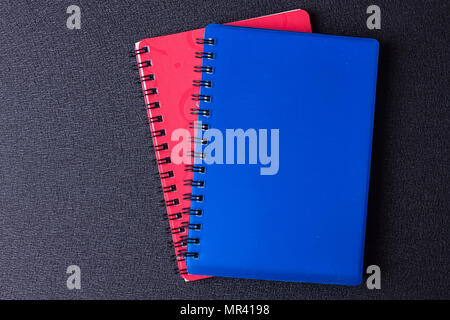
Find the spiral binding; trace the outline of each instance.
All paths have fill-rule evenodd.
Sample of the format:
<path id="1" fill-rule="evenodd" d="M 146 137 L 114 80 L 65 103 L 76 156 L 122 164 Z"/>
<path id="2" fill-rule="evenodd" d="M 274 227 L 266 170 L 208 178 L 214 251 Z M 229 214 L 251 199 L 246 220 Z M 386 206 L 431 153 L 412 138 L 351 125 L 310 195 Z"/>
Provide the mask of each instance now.
<path id="1" fill-rule="evenodd" d="M 172 228 L 169 222 L 167 226 L 167 232 L 171 234 L 187 234 L 180 237 L 180 240 L 174 243 L 171 238 L 169 245 L 173 250 L 174 246 L 176 251 L 172 251 L 172 259 L 177 262 L 185 260 L 185 256 L 184 252 L 179 250 L 181 244 L 190 242 L 192 240 L 184 240 L 187 235 L 188 230 L 191 226 L 183 224 L 176 228 Z M 159 90 L 151 84 L 155 79 L 155 75 L 152 73 L 144 75 L 138 77 L 137 82 L 142 84 L 144 83 L 149 87 L 142 92 L 141 97 L 151 96 L 156 98 Z M 152 67 L 152 63 L 147 54 L 144 61 L 137 63 L 135 58 L 140 55 L 150 53 L 149 47 L 144 47 L 139 49 L 135 49 L 130 52 L 130 56 L 134 59 L 135 66 L 134 69 L 138 70 Z M 161 108 L 161 101 L 155 101 L 148 103 L 146 99 L 145 109 L 152 110 L 152 117 L 148 118 L 149 124 L 156 123 L 164 123 L 163 115 L 153 115 L 154 110 Z M 190 208 L 185 208 L 179 212 L 171 214 L 164 213 L 164 216 L 170 221 L 182 219 L 183 215 L 190 213 Z M 180 199 L 175 198 L 168 200 L 162 200 L 160 205 L 167 207 L 175 206 L 180 204 Z M 156 158 L 155 162 L 159 167 L 172 163 L 170 156 L 162 158 Z M 168 142 L 164 142 L 153 146 L 154 151 L 161 151 L 168 150 L 169 146 Z M 177 191 L 177 187 L 174 183 L 164 187 L 160 187 L 163 193 L 169 193 Z M 150 131 L 151 137 L 165 137 L 167 132 L 163 129 Z M 174 177 L 173 171 L 169 170 L 157 174 L 161 180 Z M 188 275 L 186 268 L 181 268 L 177 267 L 173 271 L 184 275 Z"/>
<path id="2" fill-rule="evenodd" d="M 187 247 L 188 243 L 197 244 L 201 243 L 199 238 L 191 238 L 187 235 L 189 230 L 201 230 L 201 224 L 196 224 L 187 222 L 183 222 L 177 227 L 171 227 L 170 222 L 167 228 L 167 232 L 171 234 L 179 235 L 176 242 L 170 242 L 170 245 L 176 248 L 172 258 L 177 262 L 184 261 L 189 257 L 198 258 L 199 254 L 196 252 L 188 252 Z M 151 84 L 155 79 L 155 75 L 151 73 L 139 77 L 138 82 L 146 84 L 149 88 L 144 90 L 142 97 L 148 96 L 157 97 L 158 93 L 158 89 Z M 179 212 L 167 215 L 164 215 L 169 221 L 182 219 L 184 215 L 201 217 L 203 214 L 203 210 L 186 207 Z M 185 165 L 185 171 L 189 172 L 202 174 L 206 172 L 206 167 L 199 165 Z M 210 110 L 197 108 L 190 108 L 190 114 L 207 117 L 211 115 Z M 189 193 L 185 193 L 182 199 L 198 202 L 203 201 L 203 195 Z M 184 181 L 184 185 L 201 188 L 205 186 L 205 181 L 189 179 Z M 211 96 L 202 94 L 192 94 L 192 100 L 195 101 L 211 102 Z M 197 122 L 189 123 L 191 129 L 207 131 L 210 125 Z M 201 73 L 206 73 L 210 74 L 214 72 L 212 66 L 195 66 L 193 71 Z M 194 80 L 193 86 L 198 87 L 211 88 L 213 85 L 212 81 Z M 214 59 L 214 53 L 204 51 L 195 53 L 195 57 L 201 59 Z M 136 64 L 135 70 L 152 67 L 152 60 L 147 58 L 143 61 Z M 175 206 L 181 203 L 179 198 L 167 200 L 162 200 L 161 204 L 168 207 Z M 208 39 L 197 38 L 196 43 L 206 46 L 215 44 L 215 40 L 210 38 Z M 147 110 L 152 110 L 162 108 L 160 101 L 154 101 L 145 105 Z M 133 51 L 130 56 L 135 57 L 139 55 L 149 53 L 149 47 L 145 47 Z M 152 115 L 149 119 L 149 123 L 164 123 L 163 115 Z M 160 172 L 159 176 L 161 180 L 175 177 L 172 170 Z M 152 147 L 156 151 L 161 151 L 168 150 L 169 146 L 167 142 L 163 142 Z M 174 183 L 165 187 L 161 187 L 163 193 L 169 193 L 177 191 L 177 187 Z M 167 132 L 163 129 L 151 131 L 151 137 L 165 137 Z M 170 156 L 164 158 L 156 159 L 156 163 L 160 166 L 172 163 Z M 191 139 L 191 143 L 196 144 L 204 145 L 209 142 L 205 139 L 195 137 Z M 191 151 L 189 155 L 194 158 L 205 158 L 206 155 L 202 152 Z M 176 269 L 176 272 L 184 276 L 188 274 L 186 268 Z"/>
<path id="3" fill-rule="evenodd" d="M 202 216 L 203 211 L 200 209 L 183 208 L 183 214 L 187 215 Z"/>
<path id="4" fill-rule="evenodd" d="M 192 172 L 205 173 L 206 171 L 206 167 L 202 166 L 188 165 L 185 166 L 185 171 Z"/>
<path id="5" fill-rule="evenodd" d="M 135 65 L 133 69 L 137 70 L 152 66 L 151 61 L 145 61 L 142 63 L 136 63 L 136 56 L 142 54 L 149 52 L 148 46 L 137 50 L 131 50 L 129 55 Z M 143 82 L 147 83 L 155 80 L 154 74 L 147 74 L 139 77 L 136 82 L 142 84 Z M 166 157 L 164 158 L 157 158 L 151 159 L 158 165 L 163 165 L 172 163 L 170 157 Z M 179 213 L 168 215 L 164 212 L 164 220 L 172 220 L 181 219 L 184 213 L 180 212 Z M 176 263 L 179 259 L 180 253 L 173 251 L 173 242 L 171 238 L 169 245 L 172 253 L 171 257 Z M 160 101 L 156 101 L 145 105 L 145 110 L 160 108 Z M 158 187 L 165 193 L 176 191 L 176 185 L 170 185 L 166 187 Z M 168 146 L 166 142 L 159 145 L 153 145 L 153 149 L 156 151 L 167 150 Z M 150 131 L 150 136 L 165 136 L 165 130 L 160 130 L 158 131 Z M 159 115 L 146 120 L 150 122 L 163 122 L 163 117 Z M 174 268 L 174 273 L 180 273 L 182 276 L 187 274 L 186 268 L 178 268 Z M 155 87 L 154 89 L 146 92 L 157 94 L 157 90 Z M 170 176 L 172 172 L 163 173 L 164 176 Z M 165 200 L 162 200 L 162 205 L 166 206 Z M 170 225 L 167 225 L 167 230 L 170 231 Z M 159 171 L 156 176 L 160 176 Z M 141 92 L 141 96 L 143 96 L 142 91 Z"/>
<path id="6" fill-rule="evenodd" d="M 188 243 L 196 244 L 200 244 L 200 239 L 184 236 L 174 245 L 180 249 L 177 256 L 178 259 L 185 259 L 190 257 L 195 258 L 199 258 L 199 253 L 186 251 Z M 206 167 L 201 165 L 186 165 L 184 170 L 202 174 L 206 173 Z M 183 199 L 195 202 L 203 202 L 204 196 L 200 194 L 188 193 L 183 195 Z M 214 52 L 203 51 L 194 53 L 196 58 L 210 60 L 215 59 Z M 197 102 L 202 101 L 208 103 L 212 101 L 212 96 L 203 94 L 192 94 L 192 100 Z M 191 108 L 189 113 L 196 115 L 207 117 L 211 116 L 211 111 L 207 109 Z M 184 181 L 184 185 L 200 188 L 205 187 L 205 181 L 189 179 Z M 193 80 L 192 86 L 198 87 L 211 88 L 213 85 L 212 81 L 206 80 Z M 182 212 L 184 214 L 200 217 L 204 214 L 202 209 L 184 208 Z M 211 127 L 207 124 L 197 122 L 190 123 L 190 129 L 206 131 Z M 205 73 L 211 74 L 215 69 L 211 66 L 194 66 L 194 72 Z M 180 227 L 189 230 L 201 230 L 202 225 L 197 223 L 182 223 Z M 196 38 L 197 44 L 203 44 L 204 48 L 209 45 L 215 45 L 215 40 L 211 38 Z M 206 145 L 209 141 L 203 138 L 193 137 L 190 142 L 194 144 Z M 192 151 L 188 154 L 194 158 L 205 159 L 206 155 L 204 152 Z"/>
<path id="7" fill-rule="evenodd" d="M 213 45 L 215 44 L 215 40 L 211 38 L 196 38 L 196 43 L 199 44 L 204 44 Z"/>
<path id="8" fill-rule="evenodd" d="M 195 80 L 193 82 L 193 86 L 200 87 L 205 87 L 210 88 L 212 87 L 212 83 L 211 81 Z"/>

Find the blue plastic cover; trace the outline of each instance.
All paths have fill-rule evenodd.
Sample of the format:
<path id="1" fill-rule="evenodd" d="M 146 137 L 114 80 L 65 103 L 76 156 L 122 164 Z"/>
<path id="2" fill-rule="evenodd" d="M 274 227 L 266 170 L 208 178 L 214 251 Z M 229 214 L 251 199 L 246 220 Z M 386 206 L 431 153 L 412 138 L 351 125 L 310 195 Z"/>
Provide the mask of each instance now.
<path id="1" fill-rule="evenodd" d="M 191 216 L 190 223 L 201 225 L 200 230 L 189 230 L 189 238 L 199 239 L 199 244 L 189 243 L 187 251 L 198 255 L 187 257 L 188 272 L 193 274 L 245 278 L 356 285 L 362 281 L 364 245 L 378 57 L 378 41 L 370 39 L 216 25 L 209 25 L 205 31 L 205 38 L 214 38 L 214 44 L 204 44 L 204 51 L 214 53 L 214 59 L 203 58 L 203 66 L 212 66 L 212 73 L 202 73 L 202 80 L 212 82 L 211 88 L 202 87 L 202 95 L 211 96 L 211 102 L 200 101 L 199 108 L 211 110 L 210 116 L 199 116 L 199 120 L 222 133 L 222 137 L 212 129 L 202 133 L 218 145 L 223 138 L 223 148 L 217 148 L 213 154 L 217 162 L 223 159 L 224 164 L 204 164 L 206 173 L 194 173 L 194 180 L 206 182 L 203 188 L 193 187 L 193 195 L 203 195 L 203 202 L 192 201 L 192 209 L 202 210 L 202 216 Z M 244 164 L 237 164 L 239 156 L 238 139 L 234 139 L 234 156 L 226 152 L 227 130 L 241 129 L 247 133 Z M 257 144 L 257 160 L 248 154 L 255 146 L 255 132 Z M 268 164 L 265 147 L 272 158 Z M 278 142 L 279 150 L 278 160 L 275 146 Z"/>

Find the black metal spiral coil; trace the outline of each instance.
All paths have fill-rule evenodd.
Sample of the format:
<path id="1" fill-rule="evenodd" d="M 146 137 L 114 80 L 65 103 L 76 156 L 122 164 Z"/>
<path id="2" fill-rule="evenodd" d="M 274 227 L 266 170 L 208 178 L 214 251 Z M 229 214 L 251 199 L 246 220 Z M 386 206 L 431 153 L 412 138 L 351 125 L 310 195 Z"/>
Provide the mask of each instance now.
<path id="1" fill-rule="evenodd" d="M 187 208 L 183 208 L 183 209 L 182 213 L 186 215 L 201 216 L 202 216 L 203 212 L 201 209 L 192 209 L 189 207 Z"/>
<path id="2" fill-rule="evenodd" d="M 136 67 L 133 69 L 137 70 L 143 68 L 149 67 L 152 66 L 152 62 L 151 60 L 147 60 L 145 61 L 144 61 L 137 63 Z"/>
<path id="3" fill-rule="evenodd" d="M 205 184 L 204 181 L 185 180 L 184 181 L 184 185 L 186 186 L 203 187 L 204 187 Z"/>
<path id="4" fill-rule="evenodd" d="M 212 83 L 211 81 L 201 80 L 193 80 L 193 86 L 198 87 L 205 87 L 210 88 L 212 87 Z"/>
<path id="5" fill-rule="evenodd" d="M 194 71 L 196 72 L 211 73 L 213 72 L 213 68 L 208 66 L 194 66 Z"/>
<path id="6" fill-rule="evenodd" d="M 157 115 L 159 116 L 152 117 L 149 119 L 150 123 L 154 123 L 163 122 L 163 119 L 162 115 Z"/>
<path id="7" fill-rule="evenodd" d="M 168 144 L 166 143 L 165 143 L 158 145 L 154 146 L 154 151 L 161 151 L 169 149 L 168 148 Z"/>
<path id="8" fill-rule="evenodd" d="M 197 252 L 189 252 L 186 250 L 180 250 L 178 255 L 177 256 L 179 259 L 179 261 L 183 261 L 187 258 L 190 257 L 197 258 L 199 257 L 199 253 Z"/>
<path id="9" fill-rule="evenodd" d="M 147 87 L 149 83 L 151 87 L 141 92 L 141 97 L 150 96 L 156 96 L 158 93 L 158 88 L 151 86 L 151 82 L 155 80 L 155 75 L 151 73 L 138 77 L 137 83 L 146 83 Z M 135 66 L 133 69 L 138 70 L 152 66 L 152 61 L 146 58 L 145 60 L 139 63 L 135 62 L 138 55 L 149 53 L 149 47 L 143 47 L 143 48 L 132 50 L 129 57 L 133 58 Z M 171 249 L 171 258 L 177 262 L 184 260 L 183 253 L 178 253 L 178 248 L 175 247 L 175 252 L 172 238 L 168 244 Z M 177 220 L 182 218 L 184 214 L 184 210 L 180 210 L 180 212 L 168 215 L 165 211 L 164 214 L 164 220 L 167 221 Z M 170 223 L 168 223 L 166 228 L 168 233 L 180 233 L 187 232 L 188 228 L 184 225 L 177 228 L 171 228 Z M 172 163 L 171 158 L 169 157 L 159 158 L 155 157 L 153 160 L 158 166 L 162 166 Z M 179 205 L 180 200 L 176 198 L 169 200 L 162 200 L 161 205 L 167 207 Z M 162 123 L 164 119 L 161 114 L 147 118 L 147 124 L 156 123 Z M 145 104 L 145 110 L 161 109 L 161 105 L 159 101 L 150 102 Z M 165 187 L 159 186 L 163 193 L 171 194 L 169 193 L 174 192 L 178 189 L 174 183 Z M 162 137 L 166 136 L 166 132 L 163 128 L 159 130 L 149 131 L 151 137 Z M 172 178 L 174 175 L 173 171 L 157 172 L 157 174 L 161 180 L 163 179 Z M 161 151 L 168 150 L 169 146 L 168 143 L 161 143 L 153 146 L 154 151 Z M 179 269 L 178 267 L 173 272 L 184 275 L 188 274 L 186 268 Z M 148 139 L 152 142 L 154 140 Z"/>
<path id="10" fill-rule="evenodd" d="M 150 103 L 146 105 L 146 109 L 155 109 L 160 108 L 160 103 L 158 102 L 154 102 Z"/>
<path id="11" fill-rule="evenodd" d="M 179 251 L 178 258 L 184 260 L 189 257 L 195 258 L 199 258 L 199 253 L 186 251 L 188 243 L 196 244 L 200 244 L 200 239 L 184 236 L 180 240 L 176 245 L 181 248 L 186 247 L 186 249 Z M 208 45 L 215 45 L 215 40 L 211 38 L 197 38 L 197 43 L 204 45 L 204 50 L 200 52 L 195 52 L 195 57 L 201 59 L 205 62 L 215 58 L 215 53 L 204 51 Z M 208 103 L 212 101 L 212 95 L 204 94 L 202 89 L 202 94 L 192 94 L 192 100 L 195 101 Z M 192 85 L 195 87 L 202 87 L 206 90 L 213 87 L 212 80 L 193 80 Z M 201 165 L 185 165 L 185 171 L 204 174 L 206 171 L 206 167 Z M 196 194 L 192 193 L 183 194 L 183 199 L 195 202 L 203 202 L 204 196 L 200 194 Z M 209 117 L 211 113 L 210 110 L 197 107 L 191 108 L 190 113 L 194 115 Z M 208 124 L 201 123 L 200 121 L 190 122 L 189 127 L 193 129 L 205 131 L 210 129 Z M 201 65 L 203 66 L 194 66 L 194 72 L 210 74 L 214 72 L 214 68 L 210 66 Z M 201 188 L 205 186 L 205 181 L 188 179 L 184 181 L 184 185 Z M 203 215 L 203 210 L 199 209 L 183 208 L 183 214 L 191 215 L 199 217 Z M 181 227 L 190 230 L 201 230 L 202 225 L 198 223 L 192 223 L 184 222 Z M 195 151 L 190 151 L 188 155 L 194 158 L 205 159 L 207 155 L 203 152 Z M 194 144 L 206 145 L 208 140 L 201 137 L 194 137 L 189 140 Z"/>
<path id="12" fill-rule="evenodd" d="M 206 44 L 213 45 L 215 44 L 215 40 L 211 38 L 203 39 L 205 38 L 196 38 L 196 43 L 199 44 Z"/>
<path id="13" fill-rule="evenodd" d="M 165 136 L 166 134 L 165 130 L 164 129 L 160 129 L 162 130 L 151 131 L 152 137 L 158 137 Z"/>
<path id="14" fill-rule="evenodd" d="M 154 81 L 155 79 L 154 75 L 152 74 L 148 74 L 150 75 L 146 75 L 142 76 L 139 80 L 139 84 L 141 82 L 150 81 Z"/>
<path id="15" fill-rule="evenodd" d="M 173 199 L 165 201 L 166 205 L 166 206 L 170 207 L 168 206 L 175 206 L 180 204 L 179 200 L 180 199 L 176 198 L 174 199 Z"/>
<path id="16" fill-rule="evenodd" d="M 195 52 L 195 57 L 198 58 L 214 59 L 214 53 L 210 52 Z"/>
<path id="17" fill-rule="evenodd" d="M 208 143 L 208 140 L 204 138 L 195 137 L 191 137 L 190 140 L 191 144 L 192 143 L 198 144 L 205 145 Z"/>
<path id="18" fill-rule="evenodd" d="M 145 96 L 152 95 L 156 95 L 158 93 L 157 88 L 151 88 L 144 90 L 144 94 Z"/>
<path id="19" fill-rule="evenodd" d="M 179 241 L 178 241 L 173 244 L 177 247 L 186 247 L 188 243 L 196 244 L 200 244 L 200 239 L 198 238 L 190 238 L 187 236 L 181 236 Z"/>
<path id="20" fill-rule="evenodd" d="M 207 95 L 201 95 L 193 94 L 192 96 L 192 100 L 196 101 L 200 101 L 209 102 L 211 101 L 211 96 Z"/>
<path id="21" fill-rule="evenodd" d="M 172 214 L 168 215 L 168 219 L 171 220 L 178 220 L 182 218 L 183 216 L 183 214 L 181 213 L 174 213 L 176 214 Z"/>
<path id="22" fill-rule="evenodd" d="M 187 235 L 183 235 L 174 243 L 170 242 L 176 248 L 173 257 L 175 261 L 184 261 L 189 257 L 198 258 L 199 254 L 196 252 L 188 252 L 187 247 L 188 243 L 197 244 L 201 243 L 199 238 L 191 238 Z M 183 215 L 202 216 L 204 210 L 185 207 L 179 212 L 167 215 L 164 215 L 169 221 L 182 219 Z M 173 228 L 169 225 L 166 230 L 171 234 L 180 234 L 185 233 L 189 230 L 201 230 L 201 224 L 196 224 L 185 222 L 178 227 Z M 205 173 L 207 169 L 203 166 L 195 165 L 186 165 L 184 171 L 200 173 Z M 198 201 L 203 201 L 203 195 L 188 193 L 183 195 L 183 200 Z M 210 88 L 213 86 L 212 81 L 198 80 L 193 80 L 193 86 L 199 87 Z M 211 102 L 211 95 L 196 94 L 191 96 L 193 101 Z M 196 58 L 207 59 L 215 59 L 214 53 L 202 51 L 194 53 Z M 197 72 L 210 74 L 214 71 L 212 66 L 195 66 L 193 71 Z M 205 116 L 210 116 L 210 110 L 195 108 L 191 108 L 190 113 L 194 115 Z M 188 179 L 184 181 L 184 185 L 195 187 L 204 187 L 204 181 Z M 135 70 L 152 67 L 152 60 L 147 59 L 136 64 Z M 143 83 L 151 82 L 155 80 L 155 74 L 149 74 L 139 77 L 138 82 Z M 190 129 L 199 129 L 204 131 L 209 129 L 209 125 L 195 122 L 190 124 Z M 149 47 L 144 47 L 131 52 L 130 56 L 135 57 L 141 54 L 145 54 L 150 52 Z M 210 38 L 206 39 L 197 38 L 195 43 L 205 45 L 215 45 L 215 40 Z M 142 96 L 150 96 L 158 94 L 158 90 L 155 86 L 145 89 Z M 178 198 L 169 200 L 163 200 L 162 205 L 169 207 L 181 204 Z M 152 138 L 166 136 L 166 131 L 162 129 L 150 131 Z M 174 172 L 171 170 L 159 173 L 160 180 L 174 177 Z M 161 108 L 159 100 L 145 105 L 145 109 L 149 110 Z M 153 146 L 154 151 L 160 151 L 169 150 L 168 142 Z M 170 156 L 154 160 L 159 165 L 163 165 L 172 163 Z M 169 193 L 174 192 L 178 189 L 175 184 L 164 187 L 161 187 L 163 193 Z M 149 117 L 149 123 L 162 123 L 164 118 L 160 115 Z M 199 138 L 192 138 L 190 142 L 203 145 L 208 143 L 207 139 Z M 197 158 L 204 158 L 205 154 L 201 152 L 191 152 L 190 156 Z M 186 268 L 175 270 L 183 275 L 188 274 Z"/>
<path id="23" fill-rule="evenodd" d="M 189 151 L 188 151 L 187 155 L 192 158 L 202 159 L 206 159 L 206 153 L 201 152 Z"/>
<path id="24" fill-rule="evenodd" d="M 168 185 L 170 186 L 163 187 L 163 191 L 164 193 L 175 192 L 177 190 L 176 185 Z"/>
<path id="25" fill-rule="evenodd" d="M 158 159 L 157 160 L 157 164 L 159 165 L 170 164 L 171 162 L 171 158 L 169 157 L 164 157 L 166 158 Z"/>
<path id="26" fill-rule="evenodd" d="M 188 165 L 185 166 L 185 171 L 192 172 L 205 173 L 206 171 L 206 167 L 202 166 Z"/>
<path id="27" fill-rule="evenodd" d="M 164 172 L 160 173 L 160 177 L 161 179 L 165 179 L 174 177 L 174 175 L 173 171 L 166 171 L 168 172 Z"/>
<path id="28" fill-rule="evenodd" d="M 183 194 L 183 198 L 184 200 L 188 200 L 198 202 L 202 202 L 203 200 L 203 195 L 195 195 L 191 193 L 185 193 L 187 194 Z"/>
<path id="29" fill-rule="evenodd" d="M 189 128 L 194 129 L 200 129 L 204 131 L 208 130 L 209 129 L 209 125 L 208 124 L 204 124 L 196 122 L 190 122 L 189 125 L 190 125 Z"/>
<path id="30" fill-rule="evenodd" d="M 141 48 L 136 50 L 136 49 L 130 51 L 130 55 L 128 56 L 133 57 L 134 57 L 140 54 L 147 53 L 149 52 L 149 48 L 148 47 L 145 47 Z"/>

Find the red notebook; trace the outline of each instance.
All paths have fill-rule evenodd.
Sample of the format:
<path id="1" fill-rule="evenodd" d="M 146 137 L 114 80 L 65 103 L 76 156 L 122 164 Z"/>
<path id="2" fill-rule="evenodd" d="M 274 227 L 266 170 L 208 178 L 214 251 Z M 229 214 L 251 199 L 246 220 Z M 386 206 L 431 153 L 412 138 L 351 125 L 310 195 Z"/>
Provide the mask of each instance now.
<path id="1" fill-rule="evenodd" d="M 192 95 L 200 94 L 200 87 L 192 84 L 198 75 L 194 73 L 194 66 L 201 65 L 202 40 L 204 28 L 176 34 L 146 39 L 135 44 L 135 51 L 150 124 L 157 161 L 174 245 L 180 274 L 185 280 L 190 281 L 206 278 L 205 276 L 191 275 L 187 274 L 185 260 L 181 252 L 186 249 L 188 229 L 184 226 L 189 222 L 190 206 L 190 194 L 192 190 L 192 171 L 196 168 L 185 164 L 193 162 L 189 152 L 194 152 L 193 143 L 187 140 L 185 135 L 177 136 L 180 128 L 188 130 L 190 137 L 194 137 L 194 129 L 191 124 L 196 121 L 198 112 L 202 112 L 198 107 L 198 102 L 192 100 Z M 259 28 L 276 29 L 288 31 L 311 32 L 310 20 L 307 12 L 303 10 L 294 10 L 286 12 L 230 23 L 232 25 Z M 180 141 L 184 142 L 185 149 L 174 149 Z"/>

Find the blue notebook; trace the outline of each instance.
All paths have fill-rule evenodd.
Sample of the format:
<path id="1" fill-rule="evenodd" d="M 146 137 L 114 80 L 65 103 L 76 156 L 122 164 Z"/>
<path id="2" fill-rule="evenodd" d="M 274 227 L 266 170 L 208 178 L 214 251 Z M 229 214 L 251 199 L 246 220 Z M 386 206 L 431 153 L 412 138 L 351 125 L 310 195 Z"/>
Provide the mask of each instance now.
<path id="1" fill-rule="evenodd" d="M 201 95 L 193 98 L 199 101 L 197 131 L 194 165 L 188 165 L 186 169 L 194 171 L 192 186 L 188 245 L 185 253 L 188 272 L 194 274 L 242 278 L 357 285 L 362 281 L 366 215 L 368 194 L 378 54 L 378 41 L 370 39 L 215 25 L 210 25 L 205 29 L 204 52 L 198 54 L 203 65 L 195 68 L 202 76 L 193 83 L 201 86 Z"/>

